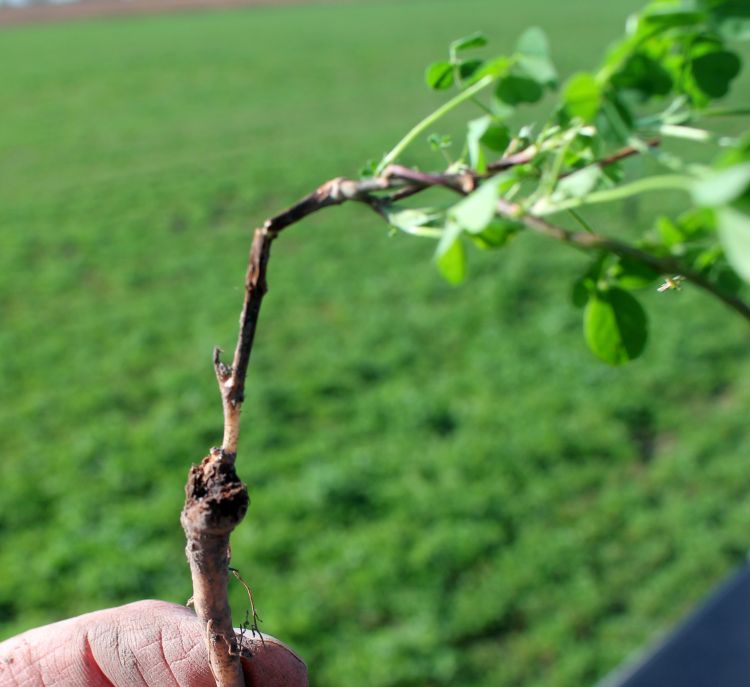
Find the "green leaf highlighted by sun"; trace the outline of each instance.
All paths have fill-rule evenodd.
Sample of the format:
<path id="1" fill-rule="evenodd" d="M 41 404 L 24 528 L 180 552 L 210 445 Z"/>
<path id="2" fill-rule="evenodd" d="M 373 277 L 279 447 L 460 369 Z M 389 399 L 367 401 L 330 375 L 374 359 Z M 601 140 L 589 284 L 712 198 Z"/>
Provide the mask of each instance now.
<path id="1" fill-rule="evenodd" d="M 431 63 L 427 68 L 425 74 L 425 81 L 428 86 L 435 90 L 445 90 L 451 87 L 454 81 L 454 67 L 450 62 L 442 61 Z"/>
<path id="2" fill-rule="evenodd" d="M 563 99 L 567 108 L 571 115 L 576 116 L 587 122 L 592 121 L 595 117 L 600 107 L 602 98 L 601 89 L 595 77 L 588 73 L 582 72 L 572 76 L 566 83 L 563 94 Z"/>
<path id="3" fill-rule="evenodd" d="M 450 283 L 454 285 L 460 284 L 464 280 L 466 272 L 466 257 L 464 247 L 461 241 L 461 228 L 455 225 L 449 225 L 444 231 L 443 236 L 438 245 L 435 255 L 435 261 L 438 268 L 443 277 Z"/>

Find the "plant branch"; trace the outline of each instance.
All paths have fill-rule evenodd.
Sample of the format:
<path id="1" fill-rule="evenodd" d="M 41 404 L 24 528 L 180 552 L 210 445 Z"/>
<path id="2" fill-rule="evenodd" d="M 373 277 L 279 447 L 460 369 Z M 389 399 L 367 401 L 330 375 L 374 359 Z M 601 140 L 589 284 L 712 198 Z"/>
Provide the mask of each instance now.
<path id="1" fill-rule="evenodd" d="M 609 189 L 592 192 L 580 198 L 572 198 L 558 202 L 551 203 L 545 198 L 534 204 L 533 215 L 549 215 L 573 208 L 621 200 L 645 192 L 668 190 L 678 190 L 689 192 L 693 185 L 693 179 L 685 175 L 670 174 L 670 175 L 648 176 L 638 180 Z"/>
<path id="2" fill-rule="evenodd" d="M 539 151 L 537 145 L 532 145 L 515 154 L 505 157 L 488 164 L 487 168 L 489 172 L 503 171 L 522 164 L 526 164 L 532 161 Z M 643 150 L 639 147 L 633 146 L 626 146 L 603 158 L 590 164 L 602 167 L 609 166 L 627 158 L 640 154 Z M 651 149 L 660 145 L 660 139 L 650 139 L 643 144 Z M 574 172 L 570 171 L 560 175 L 560 179 Z"/>
<path id="3" fill-rule="evenodd" d="M 701 273 L 690 268 L 678 259 L 670 256 L 659 257 L 619 240 L 600 235 L 591 231 L 579 232 L 569 230 L 551 223 L 542 217 L 523 212 L 521 206 L 501 199 L 498 203 L 498 214 L 521 222 L 529 229 L 539 234 L 584 250 L 607 250 L 618 256 L 631 258 L 661 274 L 678 274 L 715 297 L 744 318 L 750 321 L 750 305 L 740 298 L 723 290 Z M 460 174 L 430 174 L 398 165 L 391 165 L 383 171 L 382 176 L 362 181 L 333 180 L 347 193 L 339 193 L 339 201 L 354 200 L 368 204 L 380 215 L 382 205 L 432 187 L 444 187 L 461 194 L 467 194 L 482 177 L 468 172 Z M 630 195 L 635 184 L 641 190 L 650 190 L 657 186 L 684 189 L 688 182 L 686 177 L 656 177 L 657 181 L 649 183 L 648 179 L 626 186 L 626 195 Z M 628 146 L 594 163 L 602 167 L 613 164 L 640 152 L 636 147 Z M 523 164 L 529 152 L 521 151 L 511 159 L 500 161 L 507 169 L 515 164 Z M 373 190 L 384 191 L 394 188 L 397 192 L 387 197 L 370 195 Z M 648 148 L 659 145 L 658 140 L 647 141 Z M 603 198 L 596 197 L 596 202 L 604 202 Z M 496 163 L 495 170 L 504 168 Z"/>
<path id="4" fill-rule="evenodd" d="M 521 206 L 499 199 L 497 206 L 498 214 L 522 222 L 526 227 L 539 234 L 584 250 L 605 250 L 621 257 L 629 257 L 663 275 L 678 274 L 717 298 L 750 322 L 750 305 L 735 295 L 725 292 L 699 272 L 693 270 L 677 259 L 671 256 L 661 257 L 655 256 L 628 243 L 590 232 L 572 231 L 553 224 L 541 217 L 529 214 L 523 214 Z"/>
<path id="5" fill-rule="evenodd" d="M 247 488 L 240 480 L 235 469 L 241 409 L 244 398 L 245 381 L 262 301 L 267 290 L 266 275 L 272 243 L 280 231 L 322 208 L 349 200 L 368 197 L 369 193 L 382 187 L 386 182 L 377 180 L 355 184 L 343 179 L 334 179 L 283 212 L 269 219 L 255 231 L 248 262 L 238 338 L 231 366 L 221 362 L 219 348 L 214 350 L 213 362 L 222 401 L 224 416 L 224 434 L 221 448 L 213 448 L 200 464 L 191 468 L 186 487 L 186 499 L 180 520 L 187 539 L 186 549 L 193 585 L 193 601 L 197 615 L 205 629 L 210 666 L 218 687 L 245 687 L 240 660 L 244 650 L 234 632 L 227 592 L 230 555 L 230 534 L 245 516 L 249 503 Z"/>
<path id="6" fill-rule="evenodd" d="M 469 169 L 459 173 L 427 173 L 390 163 L 382 168 L 379 176 L 357 181 L 341 177 L 330 180 L 284 211 L 268 219 L 254 233 L 248 261 L 238 337 L 231 366 L 221 362 L 220 349 L 214 349 L 213 364 L 221 395 L 224 417 L 224 434 L 221 448 L 212 448 L 200 465 L 191 467 L 186 488 L 186 499 L 181 518 L 187 541 L 186 551 L 193 581 L 195 611 L 205 628 L 210 665 L 218 687 L 240 687 L 244 685 L 240 659 L 244 650 L 234 632 L 227 595 L 230 555 L 229 536 L 243 518 L 249 504 L 248 491 L 235 472 L 241 410 L 245 393 L 245 382 L 263 298 L 267 290 L 266 274 L 273 242 L 281 231 L 321 209 L 351 201 L 363 203 L 386 219 L 386 209 L 394 202 L 429 188 L 443 187 L 461 195 L 469 194 L 486 175 L 478 175 Z M 497 204 L 497 214 L 523 223 L 530 230 L 547 237 L 586 250 L 606 250 L 620 256 L 627 256 L 661 274 L 679 274 L 716 297 L 750 321 L 750 306 L 740 299 L 723 291 L 703 275 L 688 268 L 675 258 L 655 256 L 629 244 L 588 231 L 573 231 L 554 225 L 537 214 L 526 212 L 518 205 L 501 198 Z M 661 177 L 654 181 L 644 180 L 625 187 L 625 191 L 612 190 L 591 195 L 602 201 L 640 190 L 656 187 L 685 187 L 685 177 Z M 497 172 L 530 161 L 536 153 L 534 146 L 488 165 L 488 171 Z M 635 147 L 628 147 L 592 164 L 605 166 L 640 152 Z M 394 159 L 426 125 L 418 125 L 385 159 Z M 469 89 L 461 94 L 460 102 L 469 97 Z M 484 79 L 471 88 L 478 91 Z"/>

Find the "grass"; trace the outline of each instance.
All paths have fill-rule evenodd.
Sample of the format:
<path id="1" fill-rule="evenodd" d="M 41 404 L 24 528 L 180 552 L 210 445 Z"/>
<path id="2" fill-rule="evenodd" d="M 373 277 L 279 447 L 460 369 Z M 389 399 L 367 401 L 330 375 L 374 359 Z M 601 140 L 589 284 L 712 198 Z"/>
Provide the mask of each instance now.
<path id="1" fill-rule="evenodd" d="M 727 311 L 693 290 L 645 297 L 654 328 L 644 360 L 618 371 L 594 363 L 581 340 L 579 314 L 569 303 L 568 285 L 585 261 L 532 236 L 522 236 L 506 253 L 472 256 L 470 280 L 458 290 L 444 284 L 429 263 L 433 244 L 389 234 L 362 208 L 326 211 L 277 242 L 249 383 L 239 470 L 251 488 L 252 508 L 233 545 L 234 563 L 252 584 L 267 631 L 287 639 L 309 662 L 313 685 L 579 685 L 593 682 L 686 611 L 745 555 L 750 514 L 745 410 L 750 399 L 746 328 Z M 220 440 L 220 408 L 210 363 L 212 345 L 233 343 L 251 227 L 331 176 L 355 173 L 365 160 L 378 157 L 439 100 L 421 86 L 421 66 L 443 54 L 448 40 L 482 27 L 496 46 L 508 44 L 530 23 L 546 28 L 563 73 L 594 64 L 636 2 L 579 2 L 574 11 L 539 0 L 503 9 L 490 0 L 432 1 L 236 11 L 101 21 L 5 31 L 0 42 L 0 81 L 3 85 L 0 137 L 0 475 L 0 636 L 105 605 L 154 596 L 182 603 L 191 594 L 178 518 L 187 468 Z M 609 233 L 627 232 L 628 219 L 607 211 L 586 216 Z M 232 594 L 238 623 L 246 605 L 238 588 Z M 644 216 L 666 201 L 648 198 Z"/>

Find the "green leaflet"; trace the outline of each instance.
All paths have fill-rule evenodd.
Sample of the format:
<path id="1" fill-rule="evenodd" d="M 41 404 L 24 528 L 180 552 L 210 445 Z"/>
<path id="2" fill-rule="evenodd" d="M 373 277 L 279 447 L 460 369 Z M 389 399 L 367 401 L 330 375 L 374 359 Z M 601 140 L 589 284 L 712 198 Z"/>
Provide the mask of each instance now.
<path id="1" fill-rule="evenodd" d="M 549 45 L 547 37 L 543 30 L 538 27 L 531 27 L 524 32 L 519 39 L 516 48 L 518 55 L 518 63 L 524 73 L 542 85 L 554 85 L 557 81 L 557 71 L 549 56 Z"/>
<path id="2" fill-rule="evenodd" d="M 723 205 L 732 202 L 745 192 L 750 186 L 750 161 L 713 172 L 708 176 L 695 183 L 692 190 L 693 199 L 698 205 L 712 207 Z"/>
<path id="3" fill-rule="evenodd" d="M 659 274 L 649 267 L 634 259 L 627 257 L 620 257 L 614 265 L 609 269 L 610 278 L 616 280 L 618 286 L 628 290 L 633 290 L 645 288 L 651 286 L 660 278 Z"/>
<path id="4" fill-rule="evenodd" d="M 725 207 L 717 210 L 718 230 L 720 239 L 729 263 L 742 278 L 745 282 L 750 282 L 750 216 L 736 209 L 729 207 Z"/>
<path id="5" fill-rule="evenodd" d="M 452 207 L 448 213 L 450 220 L 462 229 L 472 233 L 480 233 L 488 225 L 495 215 L 497 202 L 500 193 L 499 182 L 507 176 L 502 174 L 485 181 L 479 188 Z"/>
<path id="6" fill-rule="evenodd" d="M 593 121 L 600 108 L 602 100 L 601 89 L 596 79 L 592 74 L 581 72 L 574 75 L 567 81 L 563 91 L 563 100 L 569 113 L 573 116 L 579 117 L 586 122 Z"/>
<path id="7" fill-rule="evenodd" d="M 516 45 L 516 49 L 519 53 L 524 55 L 545 58 L 549 58 L 549 43 L 545 33 L 540 27 L 528 27 L 519 38 Z"/>
<path id="8" fill-rule="evenodd" d="M 425 81 L 429 87 L 435 90 L 445 90 L 451 87 L 454 81 L 454 67 L 450 62 L 444 61 L 437 61 L 428 66 L 425 73 Z"/>
<path id="9" fill-rule="evenodd" d="M 611 288 L 605 291 L 598 291 L 589 298 L 584 314 L 584 336 L 589 347 L 596 356 L 608 364 L 616 366 L 626 363 L 640 356 L 644 349 L 647 339 L 647 317 L 639 302 L 627 292 L 618 288 Z"/>
<path id="10" fill-rule="evenodd" d="M 481 174 L 487 171 L 482 145 L 496 152 L 503 152 L 510 141 L 510 134 L 507 127 L 502 124 L 496 122 L 492 116 L 485 116 L 468 122 L 467 143 L 470 165 Z"/>
<path id="11" fill-rule="evenodd" d="M 452 56 L 461 51 L 473 48 L 482 47 L 487 44 L 487 40 L 481 32 L 477 32 L 458 39 L 452 42 L 449 47 L 449 51 Z"/>
<path id="12" fill-rule="evenodd" d="M 522 225 L 499 217 L 492 219 L 488 225 L 480 232 L 476 233 L 470 233 L 468 237 L 474 245 L 483 250 L 488 250 L 497 249 L 505 246 L 514 235 L 520 230 Z"/>
<path id="13" fill-rule="evenodd" d="M 436 264 L 443 277 L 452 284 L 456 285 L 460 283 L 464 280 L 466 272 L 466 257 L 464 247 L 461 241 L 461 228 L 455 225 L 449 225 L 445 230 L 436 250 L 435 257 Z"/>
<path id="14" fill-rule="evenodd" d="M 733 52 L 718 50 L 701 55 L 692 60 L 691 71 L 697 85 L 704 93 L 712 98 L 721 98 L 728 94 L 731 82 L 740 73 L 741 65 L 739 57 Z"/>
<path id="15" fill-rule="evenodd" d="M 441 231 L 437 228 L 444 220 L 444 212 L 434 208 L 402 208 L 396 205 L 388 206 L 384 205 L 381 210 L 390 225 L 406 233 L 418 236 L 436 237 L 441 235 Z"/>
<path id="16" fill-rule="evenodd" d="M 585 196 L 596 188 L 597 184 L 603 176 L 603 171 L 598 165 L 592 165 L 583 168 L 573 173 L 559 181 L 551 199 L 555 202 L 569 198 L 580 198 Z"/>
<path id="17" fill-rule="evenodd" d="M 644 53 L 634 53 L 626 62 L 622 68 L 612 79 L 612 83 L 618 88 L 638 91 L 643 97 L 647 97 L 669 94 L 673 87 L 673 81 L 669 72 L 656 60 Z"/>
<path id="18" fill-rule="evenodd" d="M 534 103 L 539 101 L 543 95 L 543 89 L 541 83 L 525 75 L 511 74 L 499 81 L 495 94 L 501 101 L 510 105 L 515 105 L 525 103 Z"/>

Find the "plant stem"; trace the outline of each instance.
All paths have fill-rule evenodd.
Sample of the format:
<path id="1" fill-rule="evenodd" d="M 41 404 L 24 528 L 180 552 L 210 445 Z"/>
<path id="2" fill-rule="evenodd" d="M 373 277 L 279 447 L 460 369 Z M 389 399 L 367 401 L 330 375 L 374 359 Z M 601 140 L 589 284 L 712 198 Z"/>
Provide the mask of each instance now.
<path id="1" fill-rule="evenodd" d="M 230 552 L 230 534 L 243 519 L 249 504 L 247 488 L 238 478 L 235 468 L 245 381 L 262 300 L 267 290 L 266 275 L 272 241 L 282 229 L 323 207 L 343 202 L 345 193 L 340 189 L 341 180 L 335 179 L 303 199 L 290 209 L 268 220 L 254 234 L 245 281 L 245 292 L 236 347 L 231 367 L 221 362 L 219 349 L 214 350 L 214 368 L 221 395 L 224 414 L 224 434 L 222 447 L 212 449 L 199 465 L 191 467 L 186 487 L 186 499 L 180 519 L 187 539 L 186 552 L 192 576 L 194 608 L 205 632 L 210 667 L 218 687 L 245 687 L 240 657 L 244 653 L 234 632 L 227 592 Z"/>
<path id="2" fill-rule="evenodd" d="M 659 134 L 664 136 L 703 143 L 715 143 L 719 145 L 729 145 L 734 142 L 732 138 L 727 136 L 722 136 L 710 131 L 700 128 L 674 124 L 662 124 L 656 129 Z"/>
<path id="3" fill-rule="evenodd" d="M 750 107 L 739 107 L 735 108 L 727 107 L 718 107 L 716 108 L 710 108 L 696 113 L 696 117 L 721 117 L 744 116 L 750 115 Z"/>
<path id="4" fill-rule="evenodd" d="M 497 206 L 498 214 L 520 222 L 536 233 L 587 251 L 596 250 L 605 250 L 622 257 L 628 257 L 662 274 L 678 274 L 723 302 L 746 320 L 750 321 L 750 306 L 738 297 L 723 290 L 700 273 L 688 267 L 678 259 L 671 256 L 658 257 L 627 243 L 597 234 L 586 232 L 576 232 L 552 224 L 543 218 L 529 214 L 524 214 L 520 206 L 500 199 Z"/>
<path id="5" fill-rule="evenodd" d="M 249 500 L 246 487 L 240 481 L 234 469 L 234 456 L 225 453 L 220 449 L 213 449 L 200 465 L 191 467 L 186 488 L 186 500 L 181 517 L 181 522 L 187 538 L 186 552 L 191 571 L 193 587 L 193 603 L 198 617 L 204 627 L 210 667 L 218 687 L 245 687 L 240 658 L 242 651 L 235 636 L 227 594 L 230 534 L 243 518 L 248 506 Z"/>
<path id="6" fill-rule="evenodd" d="M 395 162 L 398 158 L 411 143 L 437 121 L 467 100 L 471 99 L 494 81 L 495 77 L 488 75 L 454 97 L 415 125 L 382 159 L 376 170 L 376 174 L 380 175 L 387 166 Z"/>
<path id="7" fill-rule="evenodd" d="M 219 349 L 215 349 L 213 362 L 224 408 L 224 436 L 222 448 L 213 448 L 200 465 L 191 467 L 186 488 L 186 499 L 181 518 L 187 541 L 186 551 L 192 574 L 196 612 L 205 629 L 210 664 L 218 687 L 244 687 L 240 657 L 244 653 L 234 633 L 227 595 L 230 535 L 245 515 L 249 502 L 247 490 L 235 471 L 241 408 L 244 397 L 245 380 L 257 326 L 261 303 L 266 291 L 266 276 L 271 244 L 283 229 L 326 207 L 354 201 L 366 204 L 381 217 L 388 218 L 388 204 L 428 188 L 442 187 L 464 196 L 471 192 L 483 177 L 469 170 L 456 174 L 431 174 L 401 166 L 381 163 L 380 176 L 357 181 L 339 177 L 327 182 L 284 211 L 268 219 L 254 234 L 245 281 L 245 293 L 236 348 L 231 367 L 221 362 Z M 718 299 L 750 321 L 750 306 L 671 256 L 659 257 L 624 242 L 594 233 L 573 208 L 577 206 L 621 199 L 641 192 L 671 188 L 689 190 L 693 179 L 683 175 L 665 175 L 646 178 L 614 189 L 592 193 L 585 197 L 530 212 L 506 199 L 497 200 L 497 214 L 522 223 L 529 229 L 541 235 L 585 250 L 608 251 L 616 255 L 629 257 L 662 274 L 680 274 Z M 395 159 L 426 127 L 492 81 L 487 77 L 462 93 L 422 122 L 389 153 L 385 160 Z M 576 232 L 551 224 L 542 215 L 568 209 L 586 230 Z M 535 150 L 531 148 L 487 166 L 495 171 L 527 162 Z M 638 152 L 636 148 L 628 147 L 592 164 L 606 166 Z M 435 229 L 421 227 L 420 235 L 431 234 Z M 644 149 L 657 144 L 649 141 Z"/>
<path id="8" fill-rule="evenodd" d="M 627 198 L 647 191 L 672 190 L 690 191 L 694 181 L 689 177 L 682 175 L 657 175 L 634 181 L 612 189 L 593 192 L 581 198 L 573 198 L 552 204 L 546 199 L 539 200 L 531 209 L 532 214 L 538 216 L 544 216 L 577 207 L 603 203 Z"/>

